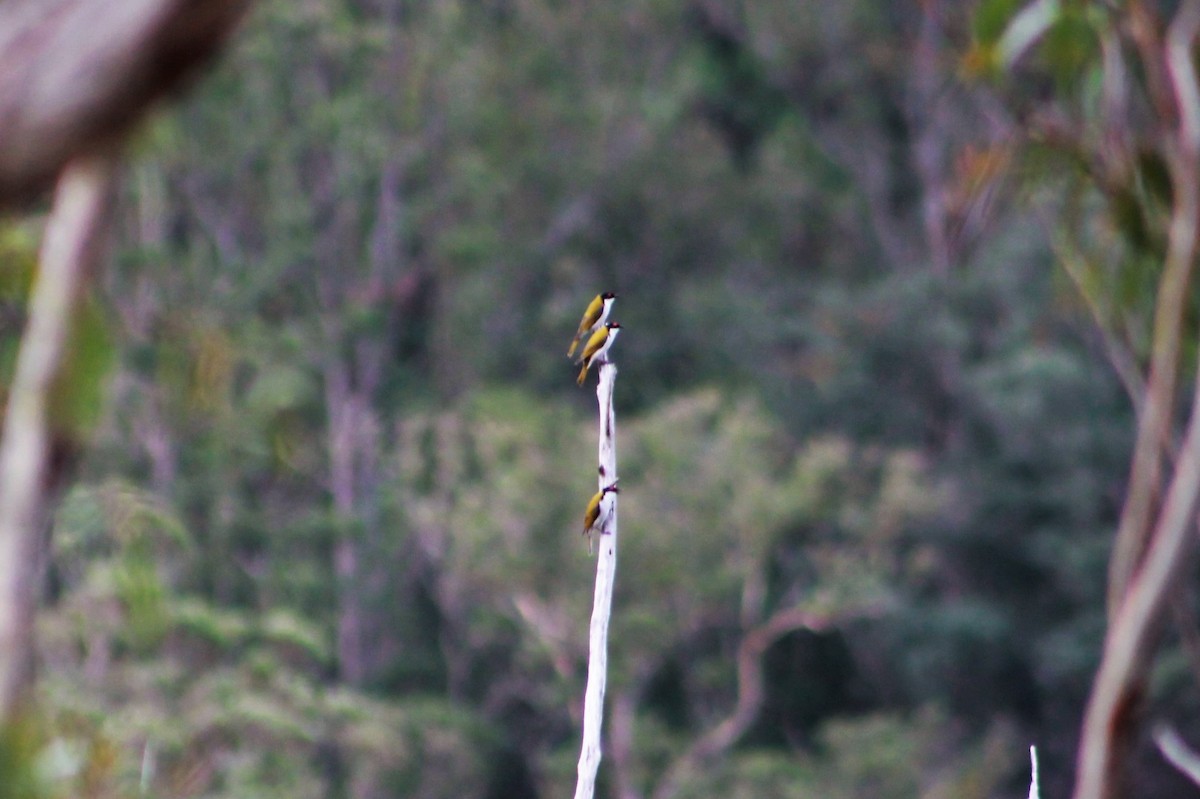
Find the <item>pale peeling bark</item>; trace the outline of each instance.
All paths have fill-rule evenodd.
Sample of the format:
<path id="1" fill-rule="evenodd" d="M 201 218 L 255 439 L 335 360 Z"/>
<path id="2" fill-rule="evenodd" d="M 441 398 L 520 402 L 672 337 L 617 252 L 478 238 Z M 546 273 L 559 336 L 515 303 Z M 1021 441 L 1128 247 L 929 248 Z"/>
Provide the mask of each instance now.
<path id="1" fill-rule="evenodd" d="M 177 89 L 219 50 L 250 4 L 250 0 L 6 0 L 0 7 L 0 209 L 29 203 L 49 187 L 66 164 L 80 154 L 99 152 L 122 139 L 158 99 Z"/>
<path id="2" fill-rule="evenodd" d="M 114 164 L 107 158 L 99 156 L 71 163 L 60 179 L 43 243 L 38 273 L 33 287 L 28 320 L 21 342 L 0 441 L 0 722 L 9 718 L 28 688 L 33 646 L 33 620 L 41 572 L 38 562 L 39 542 L 49 520 L 53 433 L 49 405 L 55 380 L 59 377 L 72 324 L 85 289 L 90 268 L 97 258 Z"/>
<path id="3" fill-rule="evenodd" d="M 612 511 L 603 518 L 599 540 L 593 614 L 590 629 L 588 676 L 585 694 L 582 744 L 575 799 L 591 799 L 594 795 L 596 777 L 602 755 L 601 738 L 604 700 L 607 675 L 607 645 L 616 567 L 617 537 L 617 494 L 609 494 L 604 501 L 612 502 Z M 609 362 L 600 365 L 597 392 L 600 419 L 598 484 L 600 490 L 618 481 L 617 471 L 613 391 L 617 370 L 614 364 Z"/>

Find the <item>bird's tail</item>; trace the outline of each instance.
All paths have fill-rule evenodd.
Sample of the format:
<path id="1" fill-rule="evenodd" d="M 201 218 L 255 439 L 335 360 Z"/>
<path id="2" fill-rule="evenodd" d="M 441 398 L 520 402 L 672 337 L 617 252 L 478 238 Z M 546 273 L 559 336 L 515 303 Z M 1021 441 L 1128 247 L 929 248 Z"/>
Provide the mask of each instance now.
<path id="1" fill-rule="evenodd" d="M 573 340 L 569 348 L 567 354 L 568 359 L 574 356 L 573 355 L 578 346 L 581 337 L 577 335 Z"/>
<path id="2" fill-rule="evenodd" d="M 583 386 L 587 376 L 590 364 L 585 362 L 579 373 L 577 379 L 577 386 Z"/>

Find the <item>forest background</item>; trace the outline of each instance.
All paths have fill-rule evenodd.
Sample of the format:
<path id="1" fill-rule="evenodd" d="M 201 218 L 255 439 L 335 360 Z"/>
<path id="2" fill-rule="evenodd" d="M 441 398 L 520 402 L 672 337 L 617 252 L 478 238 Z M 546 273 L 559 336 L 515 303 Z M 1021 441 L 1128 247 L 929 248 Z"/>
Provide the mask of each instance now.
<path id="1" fill-rule="evenodd" d="M 566 795 L 574 784 L 594 561 L 577 531 L 595 480 L 593 392 L 576 388 L 565 351 L 583 306 L 600 290 L 616 291 L 621 522 L 602 797 L 992 797 L 1025 795 L 1028 744 L 1040 747 L 1043 796 L 1069 795 L 1084 709 L 1104 644 L 1108 560 L 1125 497 L 1169 209 L 1149 158 L 1126 195 L 1099 180 L 1091 154 L 1110 147 L 1132 154 L 1152 112 L 1137 106 L 1115 141 L 1107 86 L 1121 14 L 1100 4 L 1044 3 L 1038 47 L 1012 37 L 1018 2 L 843 2 L 300 0 L 259 4 L 220 60 L 186 98 L 153 115 L 128 149 L 109 249 L 71 350 L 72 406 L 60 411 L 82 444 L 54 520 L 38 637 L 38 730 L 26 743 L 39 765 L 28 796 L 540 798 Z M 1173 627 L 1148 679 L 1147 717 L 1170 720 L 1187 739 L 1200 740 L 1196 674 Z M 14 359 L 41 220 L 34 216 L 3 228 L 3 360 Z M 1133 747 L 1131 796 L 1194 795 L 1142 734 Z M 1185 354 L 1195 354 L 1195 313 L 1186 317 Z M 1168 20 L 1178 3 L 1148 3 Z"/>

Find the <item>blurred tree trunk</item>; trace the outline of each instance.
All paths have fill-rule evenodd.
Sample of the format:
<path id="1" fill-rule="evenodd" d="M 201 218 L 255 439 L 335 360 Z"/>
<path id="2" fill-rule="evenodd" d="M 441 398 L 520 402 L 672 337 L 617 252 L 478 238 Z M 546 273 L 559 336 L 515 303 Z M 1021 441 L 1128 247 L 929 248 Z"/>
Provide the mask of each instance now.
<path id="1" fill-rule="evenodd" d="M 0 7 L 0 142 L 0 208 L 27 203 L 49 187 L 65 164 L 77 154 L 95 152 L 123 139 L 154 102 L 180 86 L 218 51 L 249 5 L 251 0 L 211 0 L 199 3 L 186 0 L 123 0 L 119 4 L 98 0 L 11 0 Z"/>
<path id="2" fill-rule="evenodd" d="M 55 391 L 69 390 L 69 376 L 62 373 L 71 329 L 92 267 L 97 261 L 108 205 L 113 162 L 108 158 L 98 157 L 72 163 L 60 180 L 42 248 L 38 272 L 32 292 L 28 323 L 21 341 L 16 370 L 8 398 L 0 451 L 0 718 L 6 718 L 24 701 L 32 675 L 33 651 L 33 620 L 42 573 L 44 548 L 42 541 L 50 518 L 50 502 L 65 473 L 65 456 L 75 443 L 63 438 L 61 420 L 51 416 Z"/>
<path id="3" fill-rule="evenodd" d="M 996 63 L 1014 71 L 1024 68 L 1023 55 L 1044 40 L 1045 66 L 1058 81 L 1058 97 L 1030 99 L 1024 111 L 1033 145 L 1065 153 L 1069 172 L 1100 201 L 1099 210 L 1082 211 L 1074 197 L 1066 203 L 1058 248 L 1065 268 L 1079 288 L 1108 341 L 1107 348 L 1137 413 L 1136 435 L 1121 514 L 1110 561 L 1107 603 L 1108 626 L 1101 660 L 1088 701 L 1078 749 L 1075 799 L 1113 799 L 1128 793 L 1151 686 L 1150 676 L 1173 601 L 1184 641 L 1195 636 L 1190 613 L 1181 612 L 1179 582 L 1192 560 L 1200 485 L 1200 382 L 1191 388 L 1192 405 L 1183 435 L 1179 436 L 1180 400 L 1195 334 L 1194 276 L 1200 245 L 1200 185 L 1200 92 L 1194 56 L 1200 35 L 1200 1 L 1188 0 L 1171 6 L 1131 1 L 1098 20 L 1095 30 L 1079 25 L 1078 9 L 1035 3 L 1009 21 L 1007 30 L 988 46 Z M 1086 96 L 1092 87 L 1080 75 L 1099 77 L 1100 103 L 1078 102 L 1071 92 Z M 1097 217 L 1113 232 L 1096 245 Z M 1066 35 L 1076 49 L 1070 57 L 1054 35 Z M 1141 296 L 1127 290 L 1138 284 Z"/>
<path id="4" fill-rule="evenodd" d="M 0 453 L 0 716 L 7 717 L 28 689 L 33 645 L 33 620 L 44 548 L 38 542 L 48 524 L 52 494 L 61 482 L 65 442 L 57 439 L 48 404 L 61 372 L 67 339 L 90 269 L 97 258 L 108 205 L 115 150 L 155 101 L 177 89 L 218 51 L 249 5 L 249 0 L 213 0 L 201 4 L 184 0 L 13 0 L 0 6 L 0 169 L 0 210 L 28 204 L 58 180 L 58 188 L 42 251 L 38 278 L 10 392 Z"/>
<path id="5" fill-rule="evenodd" d="M 1200 160 L 1200 97 L 1194 60 L 1195 45 L 1200 33 L 1200 1 L 1182 3 L 1169 23 L 1141 4 L 1131 4 L 1130 28 L 1156 111 L 1156 147 L 1169 176 L 1171 192 L 1166 246 L 1154 304 L 1151 354 L 1145 374 L 1145 394 L 1139 406 L 1137 433 L 1126 498 L 1114 545 L 1109 577 L 1109 625 L 1102 658 L 1088 702 L 1079 748 L 1076 799 L 1105 799 L 1122 795 L 1126 786 L 1128 765 L 1141 723 L 1150 672 L 1170 599 L 1194 549 L 1195 511 L 1200 493 L 1200 382 L 1192 388 L 1193 405 L 1173 469 L 1165 465 L 1175 446 L 1174 418 L 1189 324 L 1187 303 L 1200 244 L 1196 225 L 1200 212 L 1200 188 L 1195 177 Z M 1115 158 L 1105 151 L 1097 154 L 1116 185 L 1130 156 L 1122 149 Z"/>
<path id="6" fill-rule="evenodd" d="M 317 278 L 326 359 L 322 365 L 328 421 L 330 484 L 333 505 L 341 523 L 334 551 L 334 566 L 338 587 L 337 651 L 341 676 L 351 684 L 362 685 L 390 658 L 391 641 L 380 608 L 388 589 L 380 490 L 382 478 L 383 423 L 376 405 L 391 354 L 392 328 L 395 322 L 387 299 L 402 284 L 397 273 L 400 266 L 401 166 L 392 161 L 385 166 L 376 198 L 368 247 L 356 246 L 354 231 L 363 215 L 357 198 L 338 196 L 334 171 L 320 179 L 317 203 L 330 223 L 318 233 L 317 248 L 322 269 Z M 347 322 L 365 308 L 382 309 L 378 327 L 368 326 L 366 330 L 348 329 Z M 334 268 L 347 254 L 364 251 L 367 269 L 355 280 L 353 270 Z"/>
<path id="7" fill-rule="evenodd" d="M 344 523 L 361 516 L 378 478 L 376 450 L 378 423 L 363 392 L 352 385 L 348 363 L 332 358 L 325 369 L 326 402 L 329 416 L 328 431 L 330 466 L 330 485 L 334 508 L 340 520 L 334 551 L 334 569 L 338 584 L 337 651 L 340 676 L 350 684 L 361 685 L 367 677 L 366 650 L 368 604 L 363 579 L 370 561 L 364 552 L 365 545 L 373 536 L 362 526 Z"/>

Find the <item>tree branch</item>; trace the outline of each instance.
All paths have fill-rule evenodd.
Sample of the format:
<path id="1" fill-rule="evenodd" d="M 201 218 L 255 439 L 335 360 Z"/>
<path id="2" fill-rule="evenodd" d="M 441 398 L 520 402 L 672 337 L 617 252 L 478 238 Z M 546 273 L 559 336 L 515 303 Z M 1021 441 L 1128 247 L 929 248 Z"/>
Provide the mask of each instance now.
<path id="1" fill-rule="evenodd" d="M 1187 559 L 1192 543 L 1195 507 L 1200 490 L 1200 370 L 1191 415 L 1176 470 L 1144 560 L 1135 575 L 1106 636 L 1103 656 L 1086 712 L 1078 756 L 1078 778 L 1074 799 L 1099 799 L 1116 795 L 1120 782 L 1121 750 L 1131 734 L 1131 717 L 1139 697 L 1144 674 L 1169 595 Z"/>
<path id="2" fill-rule="evenodd" d="M 1169 228 L 1168 251 L 1156 298 L 1151 363 L 1145 401 L 1139 415 L 1136 440 L 1127 493 L 1110 563 L 1108 605 L 1110 620 L 1114 618 L 1148 542 L 1161 479 L 1162 450 L 1171 433 L 1182 324 L 1197 247 L 1197 219 L 1200 203 L 1195 177 L 1200 140 L 1196 128 L 1200 110 L 1196 105 L 1200 98 L 1190 58 L 1191 46 L 1200 28 L 1200 5 L 1193 1 L 1182 6 L 1167 35 L 1167 68 L 1181 124 L 1173 146 L 1167 141 L 1175 201 Z"/>
<path id="3" fill-rule="evenodd" d="M 22 337 L 0 440 L 0 721 L 7 720 L 24 697 L 29 680 L 33 643 L 33 618 L 40 572 L 36 567 L 38 542 L 48 519 L 51 480 L 53 425 L 49 412 L 52 389 L 60 375 L 71 326 L 86 285 L 88 273 L 97 256 L 114 166 L 111 159 L 99 156 L 70 164 L 59 182 L 54 205 L 44 237 L 38 274 L 32 290 L 29 321 Z"/>
<path id="4" fill-rule="evenodd" d="M 1129 399 L 1137 418 L 1142 417 L 1146 391 L 1146 385 L 1135 357 L 1128 346 L 1117 337 L 1109 312 L 1101 308 L 1094 292 L 1088 289 L 1085 273 L 1087 259 L 1064 239 L 1053 243 L 1055 255 L 1090 313 L 1097 329 L 1106 355 Z M 1045 229 L 1050 232 L 1051 224 L 1043 219 Z M 1053 235 L 1047 235 L 1049 239 L 1054 240 Z"/>
<path id="5" fill-rule="evenodd" d="M 597 560 L 597 574 L 590 631 L 588 679 L 585 692 L 583 734 L 575 799 L 590 799 L 594 796 L 596 776 L 601 758 L 601 734 L 607 671 L 607 641 L 616 568 L 618 494 L 610 493 L 604 501 L 612 501 L 612 512 L 603 516 Z M 597 392 L 600 419 L 599 442 L 599 489 L 617 482 L 617 472 L 613 391 L 617 370 L 612 362 L 600 365 Z"/>
<path id="6" fill-rule="evenodd" d="M 1163 757 L 1200 788 L 1200 755 L 1193 751 L 1172 728 L 1164 724 L 1159 724 L 1154 731 L 1153 738 Z"/>
<path id="7" fill-rule="evenodd" d="M 826 630 L 846 618 L 848 614 L 824 614 L 814 613 L 803 608 L 792 607 L 777 611 L 764 623 L 747 633 L 739 646 L 737 655 L 738 693 L 734 709 L 728 716 L 706 733 L 672 764 L 653 793 L 653 799 L 669 799 L 677 794 L 685 776 L 716 756 L 733 746 L 755 720 L 761 707 L 765 694 L 761 670 L 761 660 L 767 650 L 786 634 L 802 629 L 818 632 Z"/>
<path id="8" fill-rule="evenodd" d="M 1039 772 L 1036 746 L 1030 746 L 1031 775 L 1029 791 L 1027 795 L 1028 799 L 1040 799 Z"/>
<path id="9" fill-rule="evenodd" d="M 1182 332 L 1189 285 L 1197 252 L 1197 216 L 1200 211 L 1200 192 L 1194 180 L 1200 155 L 1200 94 L 1191 55 L 1200 27 L 1200 1 L 1189 0 L 1181 5 L 1167 32 L 1164 53 L 1166 78 L 1172 92 L 1177 130 L 1164 134 L 1163 148 L 1170 164 L 1173 198 L 1167 255 L 1156 298 L 1152 354 L 1146 397 L 1138 422 L 1137 438 L 1126 498 L 1110 564 L 1108 603 L 1109 625 L 1101 662 L 1088 703 L 1078 753 L 1075 799 L 1105 799 L 1119 795 L 1125 759 L 1134 735 L 1136 715 L 1144 689 L 1145 675 L 1171 591 L 1190 552 L 1195 509 L 1200 487 L 1200 371 L 1193 389 L 1193 405 L 1185 436 L 1164 501 L 1159 505 L 1164 445 L 1169 448 Z M 1139 35 L 1145 59 L 1156 51 L 1146 45 L 1147 31 Z"/>
<path id="10" fill-rule="evenodd" d="M 251 0 L 120 0 L 10 0 L 0 5 L 0 142 L 0 209 L 28 204 L 49 187 L 66 164 L 78 155 L 98 152 L 123 138 L 157 100 L 180 87 L 213 57 L 246 10 Z"/>

